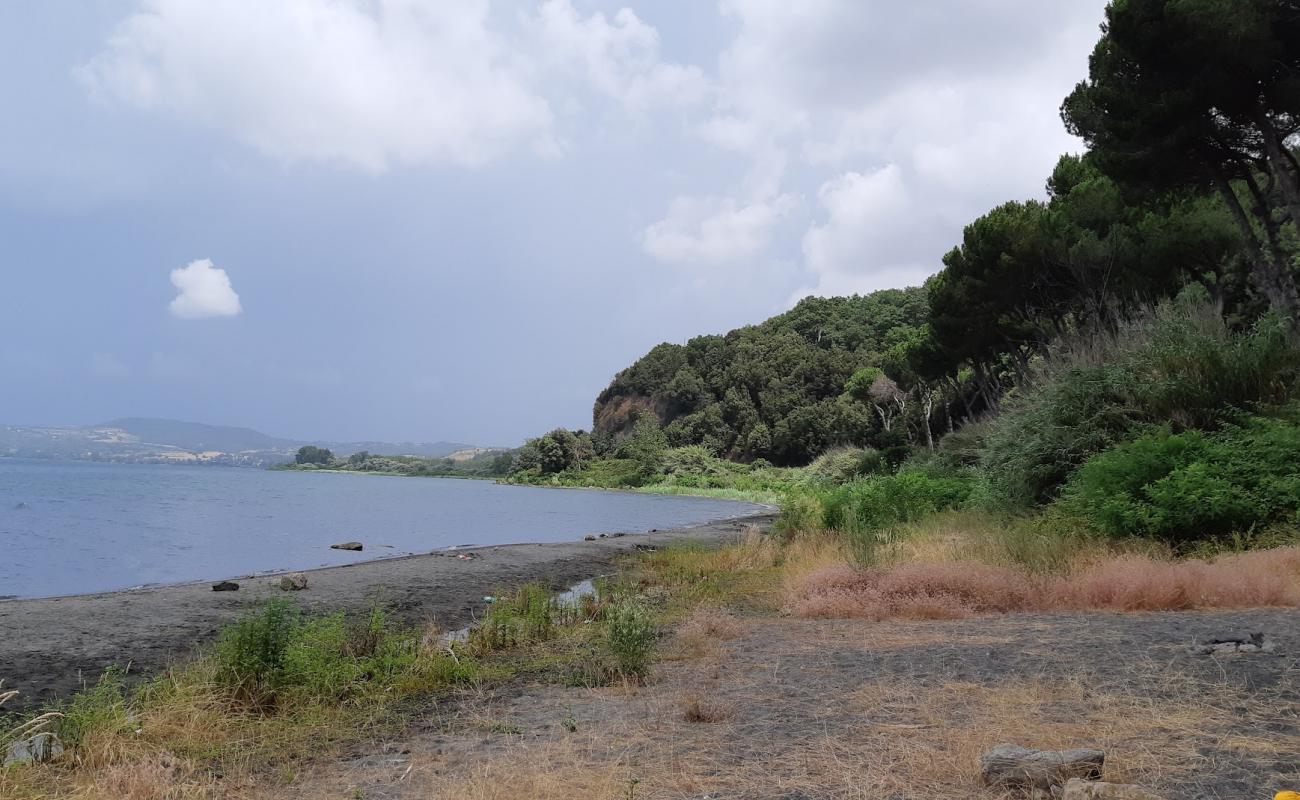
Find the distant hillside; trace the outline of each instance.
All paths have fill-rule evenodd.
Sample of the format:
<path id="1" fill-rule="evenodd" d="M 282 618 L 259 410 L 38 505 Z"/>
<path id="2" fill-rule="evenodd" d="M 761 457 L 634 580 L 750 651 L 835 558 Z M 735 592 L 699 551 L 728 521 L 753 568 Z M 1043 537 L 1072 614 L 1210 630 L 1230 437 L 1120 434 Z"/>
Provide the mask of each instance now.
<path id="1" fill-rule="evenodd" d="M 790 311 L 756 325 L 740 328 L 724 335 L 700 336 L 683 345 L 661 344 L 618 375 L 598 397 L 593 414 L 593 433 L 613 437 L 627 432 L 638 418 L 650 414 L 664 429 L 672 446 L 704 444 L 720 455 L 742 459 L 765 458 L 779 464 L 801 464 L 836 443 L 863 440 L 873 424 L 863 403 L 844 401 L 845 384 L 857 369 L 879 365 L 887 351 L 918 336 L 929 315 L 925 289 L 917 287 L 849 297 L 805 299 Z"/>
<path id="2" fill-rule="evenodd" d="M 453 442 L 412 443 L 303 441 L 274 437 L 252 429 L 155 418 L 132 417 L 112 420 L 101 424 L 81 427 L 35 427 L 13 426 L 0 427 L 0 455 L 19 457 L 175 463 L 208 463 L 262 466 L 288 462 L 299 447 L 310 444 L 326 447 L 339 456 L 364 451 L 377 455 L 414 455 L 429 458 L 440 458 L 475 447 L 469 444 Z"/>
<path id="3" fill-rule="evenodd" d="M 292 440 L 276 438 L 249 428 L 210 425 L 206 424 L 165 419 L 132 417 L 109 421 L 92 427 L 92 429 L 116 429 L 124 431 L 143 443 L 164 445 L 191 451 L 221 451 L 225 452 L 290 450 L 297 447 Z"/>

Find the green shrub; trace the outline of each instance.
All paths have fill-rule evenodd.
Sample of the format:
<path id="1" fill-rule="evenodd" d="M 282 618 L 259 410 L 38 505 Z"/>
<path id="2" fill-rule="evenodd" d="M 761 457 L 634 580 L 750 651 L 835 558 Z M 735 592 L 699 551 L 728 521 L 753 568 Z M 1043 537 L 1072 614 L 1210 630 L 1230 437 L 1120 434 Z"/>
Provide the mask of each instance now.
<path id="1" fill-rule="evenodd" d="M 217 680 L 250 700 L 254 700 L 273 688 L 284 665 L 285 654 L 301 623 L 299 612 L 287 599 L 276 598 L 269 601 L 259 612 L 243 617 L 221 631 L 216 648 Z"/>
<path id="2" fill-rule="evenodd" d="M 816 479 L 831 483 L 844 483 L 868 475 L 882 473 L 888 470 L 888 465 L 884 456 L 877 450 L 870 448 L 841 447 L 828 450 L 812 462 L 806 469 L 808 474 Z"/>
<path id="3" fill-rule="evenodd" d="M 920 472 L 906 471 L 893 475 L 877 476 L 858 481 L 820 493 L 824 527 L 851 533 L 878 530 L 892 524 L 913 521 L 926 514 L 962 506 L 969 497 L 974 481 L 970 475 L 934 476 Z"/>
<path id="4" fill-rule="evenodd" d="M 65 744 L 73 746 L 81 744 L 96 732 L 116 732 L 124 730 L 131 724 L 130 710 L 126 697 L 125 671 L 111 665 L 96 683 L 73 696 L 62 711 L 63 715 L 58 724 L 59 736 Z"/>
<path id="5" fill-rule="evenodd" d="M 236 698 L 255 707 L 268 707 L 286 698 L 303 701 L 344 700 L 387 691 L 395 686 L 432 688 L 462 679 L 473 671 L 461 670 L 453 656 L 425 649 L 416 631 L 395 625 L 379 608 L 360 620 L 349 620 L 342 612 L 319 618 L 303 618 L 285 599 L 276 598 L 258 612 L 237 621 L 221 632 L 215 655 L 217 681 L 231 690 Z"/>
<path id="6" fill-rule="evenodd" d="M 690 445 L 669 449 L 663 452 L 660 461 L 663 472 L 669 475 L 714 475 L 735 470 L 738 465 L 720 459 L 707 447 L 700 445 Z"/>
<path id="7" fill-rule="evenodd" d="M 1061 350 L 1041 370 L 1033 385 L 1007 401 L 1002 414 L 990 423 L 980 457 L 997 505 L 1016 509 L 1052 501 L 1075 470 L 1094 455 L 1166 424 L 1177 430 L 1217 428 L 1235 410 L 1286 400 L 1294 390 L 1300 352 L 1289 339 L 1283 320 L 1267 315 L 1246 332 L 1234 332 L 1204 295 L 1190 291 L 1114 333 L 1082 339 Z M 1208 483 L 1200 488 L 1214 495 L 1216 487 Z"/>
<path id="8" fill-rule="evenodd" d="M 1250 531 L 1257 526 L 1295 521 L 1300 507 L 1300 425 L 1283 418 L 1254 417 L 1216 432 L 1159 430 L 1095 456 L 1080 469 L 1067 487 L 1061 507 L 1087 518 L 1109 535 L 1151 537 L 1177 544 L 1221 538 Z"/>
<path id="9" fill-rule="evenodd" d="M 655 631 L 652 616 L 643 606 L 634 601 L 626 600 L 613 606 L 606 614 L 606 642 L 619 669 L 625 676 L 642 677 L 647 673 L 655 638 Z"/>

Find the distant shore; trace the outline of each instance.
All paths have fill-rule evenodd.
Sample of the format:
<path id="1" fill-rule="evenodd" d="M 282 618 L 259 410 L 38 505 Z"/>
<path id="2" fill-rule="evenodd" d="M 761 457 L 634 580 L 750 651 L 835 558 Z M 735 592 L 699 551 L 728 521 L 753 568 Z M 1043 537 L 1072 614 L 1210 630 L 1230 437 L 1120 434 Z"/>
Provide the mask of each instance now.
<path id="1" fill-rule="evenodd" d="M 452 550 L 308 570 L 308 589 L 297 592 L 281 592 L 277 576 L 237 578 L 238 592 L 214 592 L 208 582 L 66 597 L 0 601 L 0 630 L 5 632 L 6 645 L 0 652 L 0 676 L 6 689 L 17 689 L 24 705 L 38 705 L 65 696 L 93 681 L 111 664 L 129 665 L 132 675 L 151 675 L 190 655 L 209 642 L 223 625 L 274 596 L 290 596 L 311 611 L 363 610 L 379 604 L 411 623 L 434 620 L 447 629 L 467 625 L 484 608 L 483 597 L 509 587 L 536 580 L 557 589 L 608 572 L 618 557 L 643 545 L 656 546 L 689 539 L 714 544 L 734 537 L 753 525 L 769 530 L 777 515 L 766 513 L 684 528 L 574 542 L 506 545 Z"/>

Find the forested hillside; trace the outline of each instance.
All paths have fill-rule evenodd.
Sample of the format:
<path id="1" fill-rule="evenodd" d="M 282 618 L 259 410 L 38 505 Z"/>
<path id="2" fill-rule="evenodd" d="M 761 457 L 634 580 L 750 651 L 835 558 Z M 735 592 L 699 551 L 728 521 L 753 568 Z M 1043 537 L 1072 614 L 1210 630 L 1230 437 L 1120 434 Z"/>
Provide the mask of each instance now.
<path id="1" fill-rule="evenodd" d="M 631 431 L 638 419 L 652 419 L 663 427 L 670 445 L 703 445 L 715 453 L 742 460 L 763 458 L 779 464 L 802 464 L 835 443 L 869 441 L 876 429 L 871 410 L 844 392 L 854 372 L 896 359 L 912 341 L 921 336 L 927 313 L 926 291 L 915 288 L 838 298 L 806 298 L 792 310 L 761 323 L 719 335 L 697 337 L 685 345 L 661 344 L 618 375 L 595 402 L 594 434 L 614 438 Z"/>
<path id="2" fill-rule="evenodd" d="M 1088 146 L 1084 153 L 1063 155 L 1045 181 L 1042 199 L 1010 199 L 968 224 L 925 286 L 845 298 L 806 298 L 788 313 L 731 333 L 658 346 L 616 377 L 595 403 L 592 432 L 555 430 L 524 445 L 515 462 L 515 480 L 573 485 L 641 486 L 782 494 L 797 524 L 862 531 L 940 509 L 962 507 L 1017 513 L 1037 508 L 1069 516 L 1068 530 L 1156 536 L 1174 542 L 1254 531 L 1299 520 L 1294 497 L 1300 474 L 1284 456 L 1300 441 L 1297 267 L 1300 263 L 1300 80 L 1300 18 L 1289 3 L 1171 3 L 1164 0 L 1128 0 L 1111 4 L 1086 77 L 1061 104 L 1062 121 Z"/>

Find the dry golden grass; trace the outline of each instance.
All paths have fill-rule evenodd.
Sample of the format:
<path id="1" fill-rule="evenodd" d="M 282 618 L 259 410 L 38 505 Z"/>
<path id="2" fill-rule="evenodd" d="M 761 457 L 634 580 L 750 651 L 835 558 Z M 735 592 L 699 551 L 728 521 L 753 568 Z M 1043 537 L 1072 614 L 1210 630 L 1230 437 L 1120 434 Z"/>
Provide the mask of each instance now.
<path id="1" fill-rule="evenodd" d="M 809 718 L 805 696 L 781 691 L 761 656 L 723 673 L 704 700 L 697 672 L 685 668 L 637 693 L 587 695 L 590 716 L 600 720 L 571 736 L 513 736 L 506 745 L 435 773 L 426 770 L 402 797 L 469 800 L 494 800 L 511 797 L 563 800 L 579 797 L 694 798 L 708 795 L 778 797 L 802 793 L 812 797 L 853 798 L 956 796 L 988 800 L 1005 796 L 978 783 L 978 756 L 992 746 L 1009 741 L 1047 748 L 1098 746 L 1108 751 L 1106 778 L 1156 787 L 1184 784 L 1207 767 L 1206 748 L 1276 759 L 1285 758 L 1292 743 L 1263 723 L 1278 714 L 1294 714 L 1296 704 L 1281 708 L 1273 698 L 1224 697 L 1193 681 L 1159 700 L 1140 692 L 1101 691 L 1081 675 L 987 683 L 953 681 L 930 686 L 892 677 L 819 699 L 824 712 Z M 788 635 L 774 638 L 757 629 L 748 634 L 767 647 L 798 641 L 804 621 L 776 621 Z M 1229 734 L 1219 726 L 1234 719 L 1248 721 L 1244 729 Z"/>
<path id="2" fill-rule="evenodd" d="M 725 609 L 714 605 L 705 605 L 693 611 L 683 624 L 679 626 L 665 651 L 665 655 L 671 658 L 698 658 L 716 653 L 719 643 L 737 638 L 745 631 L 746 626 L 741 620 Z"/>
<path id="3" fill-rule="evenodd" d="M 1115 542 L 1068 534 L 1044 535 L 1022 529 L 1008 530 L 1010 523 L 975 512 L 949 512 L 904 527 L 874 552 L 880 566 L 862 569 L 842 547 L 837 550 L 824 533 L 814 533 L 805 549 L 815 555 L 786 563 L 782 607 L 798 616 L 818 618 L 915 619 L 959 619 L 987 613 L 1063 610 L 1144 611 L 1300 606 L 1300 548 L 1292 547 L 1220 556 L 1210 559 L 1176 559 L 1165 549 L 1151 543 Z"/>
<path id="4" fill-rule="evenodd" d="M 688 692 L 680 699 L 682 718 L 686 721 L 692 723 L 716 723 L 727 719 L 732 716 L 732 710 L 729 705 L 715 698 L 704 696 L 697 692 Z"/>

